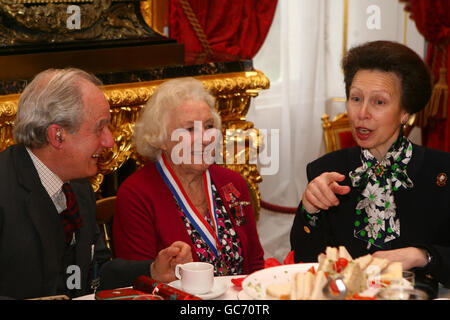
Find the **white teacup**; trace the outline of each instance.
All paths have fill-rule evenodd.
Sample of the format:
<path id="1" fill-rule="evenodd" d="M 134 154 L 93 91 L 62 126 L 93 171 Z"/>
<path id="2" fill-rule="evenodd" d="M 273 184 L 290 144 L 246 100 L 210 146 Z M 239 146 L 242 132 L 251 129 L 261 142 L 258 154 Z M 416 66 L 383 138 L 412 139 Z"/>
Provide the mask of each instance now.
<path id="1" fill-rule="evenodd" d="M 175 270 L 175 275 L 181 282 L 181 286 L 182 290 L 192 294 L 204 294 L 210 292 L 213 286 L 214 282 L 214 266 L 211 264 L 203 262 L 188 262 L 190 263 L 176 265 Z"/>

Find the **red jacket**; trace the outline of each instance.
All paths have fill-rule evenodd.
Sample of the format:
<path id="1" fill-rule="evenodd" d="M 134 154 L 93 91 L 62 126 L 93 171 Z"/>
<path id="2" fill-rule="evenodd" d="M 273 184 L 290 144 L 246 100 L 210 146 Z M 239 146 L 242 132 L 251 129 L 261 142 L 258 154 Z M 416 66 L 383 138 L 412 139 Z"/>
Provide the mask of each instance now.
<path id="1" fill-rule="evenodd" d="M 180 216 L 173 196 L 159 172 L 154 162 L 151 162 L 127 178 L 121 185 L 117 193 L 116 212 L 114 217 L 113 230 L 114 247 L 116 257 L 131 260 L 142 260 L 155 259 L 159 251 L 169 246 L 176 241 L 182 241 L 190 244 L 194 261 L 199 261 L 193 245 Z M 227 202 L 222 187 L 230 183 L 241 193 L 239 200 L 250 202 L 246 181 L 237 172 L 212 164 L 209 169 L 212 181 L 215 185 L 226 208 L 235 230 L 241 242 L 244 260 L 243 273 L 249 274 L 264 267 L 263 250 L 258 237 L 252 205 L 245 206 L 246 223 L 238 227 Z"/>

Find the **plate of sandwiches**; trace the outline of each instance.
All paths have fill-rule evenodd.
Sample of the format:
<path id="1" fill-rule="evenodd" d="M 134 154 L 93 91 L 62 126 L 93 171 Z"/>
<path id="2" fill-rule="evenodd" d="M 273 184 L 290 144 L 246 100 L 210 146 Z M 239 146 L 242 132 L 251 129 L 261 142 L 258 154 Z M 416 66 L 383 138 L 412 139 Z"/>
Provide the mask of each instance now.
<path id="1" fill-rule="evenodd" d="M 347 288 L 346 299 L 352 299 L 367 300 L 376 299 L 379 292 L 391 286 L 400 286 L 406 288 L 412 288 L 412 284 L 402 278 L 402 264 L 375 257 L 369 254 L 358 258 L 354 260 L 344 246 L 337 247 L 327 247 L 325 253 L 319 254 L 317 263 L 301 263 L 278 266 L 257 271 L 248 276 L 243 282 L 242 287 L 246 294 L 254 299 L 261 300 L 327 300 L 322 289 L 328 284 L 330 279 L 342 278 Z"/>

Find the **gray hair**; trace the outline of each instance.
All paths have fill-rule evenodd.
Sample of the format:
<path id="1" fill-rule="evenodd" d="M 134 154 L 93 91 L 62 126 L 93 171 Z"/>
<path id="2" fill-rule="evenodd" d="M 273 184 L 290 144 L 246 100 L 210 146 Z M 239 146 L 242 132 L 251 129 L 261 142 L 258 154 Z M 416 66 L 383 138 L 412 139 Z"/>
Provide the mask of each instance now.
<path id="1" fill-rule="evenodd" d="M 134 142 L 138 153 L 150 160 L 155 160 L 158 155 L 161 151 L 161 146 L 167 141 L 168 137 L 167 127 L 169 122 L 170 116 L 174 110 L 180 106 L 185 102 L 190 100 L 199 101 L 205 101 L 208 105 L 212 113 L 214 120 L 214 125 L 217 129 L 221 129 L 221 119 L 215 107 L 215 98 L 206 90 L 201 81 L 190 77 L 173 79 L 165 82 L 160 85 L 144 107 L 139 118 L 136 123 L 134 131 Z"/>
<path id="2" fill-rule="evenodd" d="M 49 143 L 47 136 L 47 129 L 52 124 L 57 124 L 71 133 L 77 132 L 83 119 L 83 109 L 82 94 L 80 88 L 80 82 L 84 81 L 88 81 L 97 86 L 102 85 L 101 81 L 93 75 L 79 69 L 73 68 L 68 68 L 64 69 L 48 69 L 38 74 L 26 87 L 22 93 L 19 100 L 17 113 L 14 125 L 13 135 L 16 143 L 21 143 L 28 147 L 32 147 L 39 148 Z"/>

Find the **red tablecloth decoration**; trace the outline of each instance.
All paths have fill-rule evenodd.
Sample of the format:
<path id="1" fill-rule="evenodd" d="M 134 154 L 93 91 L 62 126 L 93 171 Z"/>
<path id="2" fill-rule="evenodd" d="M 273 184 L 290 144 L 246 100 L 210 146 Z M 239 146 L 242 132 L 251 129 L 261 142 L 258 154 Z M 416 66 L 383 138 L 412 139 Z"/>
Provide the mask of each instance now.
<path id="1" fill-rule="evenodd" d="M 196 296 L 180 290 L 168 285 L 154 280 L 147 276 L 139 276 L 134 283 L 133 288 L 136 290 L 141 291 L 146 293 L 155 294 L 162 296 L 166 300 L 203 300 Z"/>
<path id="2" fill-rule="evenodd" d="M 138 296 L 148 294 L 146 293 L 141 291 L 125 288 L 127 289 L 121 289 L 105 290 L 96 292 L 95 297 L 96 300 L 134 300 L 132 299 Z"/>

